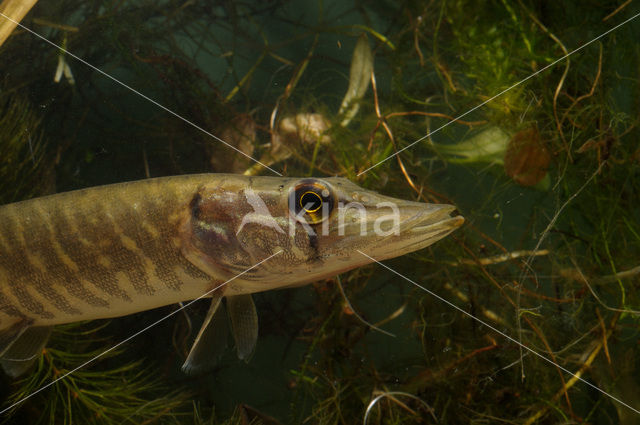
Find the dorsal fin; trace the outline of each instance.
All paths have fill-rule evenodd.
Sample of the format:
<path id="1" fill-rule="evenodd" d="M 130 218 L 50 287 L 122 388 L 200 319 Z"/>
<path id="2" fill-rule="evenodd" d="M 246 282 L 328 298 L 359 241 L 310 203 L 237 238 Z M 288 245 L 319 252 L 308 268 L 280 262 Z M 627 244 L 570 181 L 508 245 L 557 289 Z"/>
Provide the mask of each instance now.
<path id="1" fill-rule="evenodd" d="M 211 304 L 204 321 L 194 342 L 187 358 L 182 367 L 183 371 L 188 374 L 194 374 L 203 372 L 213 367 L 227 345 L 228 329 L 227 324 L 227 320 L 224 307 L 221 302 L 222 297 L 214 295 L 212 299 Z"/>
<path id="2" fill-rule="evenodd" d="M 255 305 L 250 294 L 245 295 L 240 295 L 227 297 L 227 307 L 232 327 L 232 333 L 236 344 L 237 354 L 239 358 L 247 361 L 254 350 L 256 345 L 258 334 L 258 319 Z"/>

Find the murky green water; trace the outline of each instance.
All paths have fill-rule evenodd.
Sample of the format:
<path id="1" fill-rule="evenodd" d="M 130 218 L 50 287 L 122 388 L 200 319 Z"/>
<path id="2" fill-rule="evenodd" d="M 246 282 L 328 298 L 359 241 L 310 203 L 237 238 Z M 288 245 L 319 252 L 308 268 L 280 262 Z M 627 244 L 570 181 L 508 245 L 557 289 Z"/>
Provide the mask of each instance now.
<path id="1" fill-rule="evenodd" d="M 640 234 L 639 53 L 638 5 L 589 2 L 548 3 L 505 1 L 486 4 L 465 1 L 349 2 L 330 1 L 184 2 L 41 0 L 22 22 L 30 31 L 20 28 L 0 47 L 0 94 L 5 118 L 19 109 L 29 117 L 0 120 L 0 167 L 3 203 L 54 192 L 159 176 L 206 172 L 242 172 L 255 164 L 205 133 L 210 132 L 288 176 L 344 176 L 379 192 L 402 198 L 456 204 L 467 221 L 463 228 L 428 249 L 384 263 L 422 288 L 380 266 L 371 266 L 340 276 L 348 299 L 359 314 L 396 337 L 374 331 L 352 314 L 334 280 L 255 296 L 262 334 L 249 364 L 237 360 L 230 348 L 214 371 L 189 378 L 179 368 L 208 306 L 203 301 L 125 344 L 118 351 L 42 391 L 18 406 L 5 423 L 362 423 L 371 399 L 388 391 L 370 410 L 368 423 L 564 423 L 631 424 L 639 422 L 638 335 Z M 4 378 L 4 398 L 37 388 L 176 309 L 172 306 L 111 321 L 95 332 L 101 321 L 58 330 L 40 367 L 21 383 Z M 339 109 L 349 85 L 353 49 L 364 32 L 373 52 L 376 95 L 370 85 L 349 124 Z M 327 130 L 310 138 L 296 117 L 320 116 Z M 136 390 L 136 370 L 153 378 Z M 427 289 L 470 314 L 475 320 L 429 293 Z M 72 73 L 54 81 L 58 65 Z M 62 52 L 29 31 L 69 50 Z M 256 174 L 270 175 L 269 169 L 253 168 Z"/>

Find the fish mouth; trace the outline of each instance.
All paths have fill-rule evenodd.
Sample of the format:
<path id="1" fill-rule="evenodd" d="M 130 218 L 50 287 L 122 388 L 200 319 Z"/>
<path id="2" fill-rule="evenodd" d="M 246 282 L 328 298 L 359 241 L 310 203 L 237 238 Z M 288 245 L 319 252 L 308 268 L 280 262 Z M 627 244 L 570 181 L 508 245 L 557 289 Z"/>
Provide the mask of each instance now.
<path id="1" fill-rule="evenodd" d="M 356 249 L 360 249 L 379 260 L 387 259 L 404 255 L 427 247 L 450 234 L 464 223 L 464 218 L 457 213 L 457 209 L 453 206 L 445 204 L 432 204 L 409 201 L 404 201 L 381 199 L 375 199 L 377 203 L 365 206 L 364 215 L 361 210 L 348 216 L 349 209 L 345 208 L 344 216 L 338 215 L 337 224 L 333 229 L 333 236 L 327 238 L 326 249 L 326 258 L 339 257 L 345 261 L 355 264 L 350 253 Z M 367 263 L 364 260 L 351 268 Z"/>
<path id="2" fill-rule="evenodd" d="M 439 204 L 437 205 L 430 205 L 430 209 L 420 212 L 406 222 L 407 228 L 402 230 L 412 233 L 430 233 L 442 231 L 453 231 L 462 225 L 465 221 L 463 217 L 459 215 L 456 207 L 449 205 Z"/>
<path id="3" fill-rule="evenodd" d="M 387 240 L 381 242 L 391 248 L 395 255 L 400 255 L 428 247 L 439 240 L 445 237 L 461 226 L 465 220 L 462 216 L 458 214 L 456 207 L 444 204 L 425 204 L 411 208 L 414 211 L 405 211 L 404 218 L 400 226 L 400 232 L 398 236 L 385 238 Z"/>

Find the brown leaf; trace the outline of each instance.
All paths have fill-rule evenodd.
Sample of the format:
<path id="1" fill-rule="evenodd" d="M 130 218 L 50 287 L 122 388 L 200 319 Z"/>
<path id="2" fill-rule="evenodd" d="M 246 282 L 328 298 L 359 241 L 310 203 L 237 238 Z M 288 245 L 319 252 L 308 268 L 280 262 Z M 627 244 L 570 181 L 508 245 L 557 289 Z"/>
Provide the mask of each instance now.
<path id="1" fill-rule="evenodd" d="M 544 178 L 547 172 L 551 158 L 549 152 L 542 142 L 537 127 L 533 126 L 516 133 L 510 140 L 504 157 L 504 166 L 506 174 L 519 184 L 523 186 L 534 186 Z"/>

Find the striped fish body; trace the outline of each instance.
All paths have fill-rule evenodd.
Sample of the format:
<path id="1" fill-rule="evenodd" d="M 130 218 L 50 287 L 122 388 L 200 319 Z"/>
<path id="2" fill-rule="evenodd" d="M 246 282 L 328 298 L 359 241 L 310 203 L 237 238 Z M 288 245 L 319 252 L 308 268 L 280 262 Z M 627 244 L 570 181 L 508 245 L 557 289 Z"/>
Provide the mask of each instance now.
<path id="1" fill-rule="evenodd" d="M 462 224 L 462 217 L 450 215 L 455 208 L 447 205 L 426 204 L 390 198 L 361 188 L 342 178 L 307 179 L 205 174 L 189 176 L 167 177 L 86 189 L 0 206 L 0 365 L 9 375 L 17 376 L 26 370 L 45 344 L 53 325 L 78 321 L 121 316 L 203 296 L 208 293 L 213 299 L 208 313 L 183 368 L 187 371 L 199 371 L 211 365 L 211 346 L 225 346 L 225 333 L 218 330 L 224 322 L 219 316 L 227 308 L 239 358 L 249 358 L 257 339 L 257 313 L 250 294 L 266 290 L 302 285 L 370 263 L 372 258 L 357 252 L 362 249 L 379 259 L 390 258 L 423 248 L 446 236 Z"/>
<path id="2" fill-rule="evenodd" d="M 92 319 L 120 316 L 180 301 L 197 298 L 211 287 L 213 279 L 184 258 L 180 250 L 180 224 L 198 187 L 212 180 L 211 176 L 184 176 L 105 186 L 44 197 L 0 207 L 0 331 L 20 321 L 42 326 Z"/>

